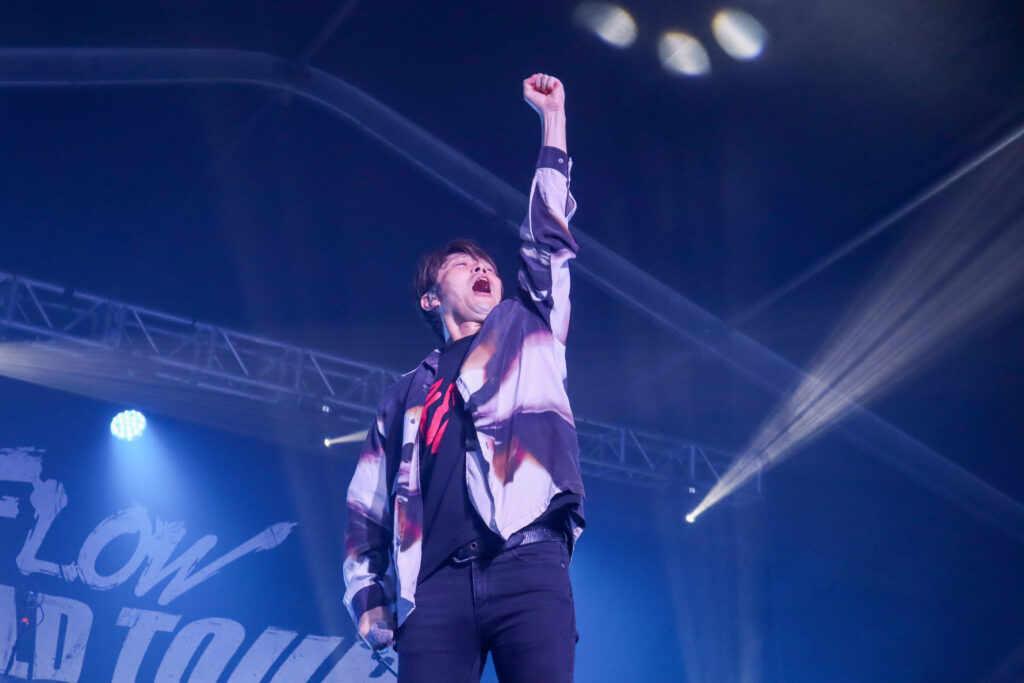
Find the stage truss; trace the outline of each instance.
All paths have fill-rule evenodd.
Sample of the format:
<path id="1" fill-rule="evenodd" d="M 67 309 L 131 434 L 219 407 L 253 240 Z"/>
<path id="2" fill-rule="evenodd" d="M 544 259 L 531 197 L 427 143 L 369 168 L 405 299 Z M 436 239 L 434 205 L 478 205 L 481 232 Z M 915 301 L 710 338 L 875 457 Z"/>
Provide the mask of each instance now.
<path id="1" fill-rule="evenodd" d="M 255 425 L 264 425 L 264 431 L 249 425 L 248 434 L 307 448 L 323 448 L 322 439 L 365 427 L 372 418 L 384 390 L 400 376 L 396 371 L 215 326 L 8 273 L 0 273 L 0 332 L 6 340 L 60 345 L 61 350 L 119 358 L 119 367 L 126 368 L 125 398 L 137 393 L 130 390 L 131 382 L 177 388 L 180 395 L 216 396 L 218 405 L 229 405 L 234 413 L 256 415 Z M 581 417 L 576 417 L 584 475 L 649 489 L 664 489 L 700 495 L 709 490 L 737 456 L 696 442 Z M 295 432 L 268 429 L 263 421 L 268 414 L 301 418 L 305 428 Z M 732 502 L 743 503 L 762 499 L 760 471 L 755 482 L 731 497 Z M 151 397 L 159 392 L 142 392 Z"/>

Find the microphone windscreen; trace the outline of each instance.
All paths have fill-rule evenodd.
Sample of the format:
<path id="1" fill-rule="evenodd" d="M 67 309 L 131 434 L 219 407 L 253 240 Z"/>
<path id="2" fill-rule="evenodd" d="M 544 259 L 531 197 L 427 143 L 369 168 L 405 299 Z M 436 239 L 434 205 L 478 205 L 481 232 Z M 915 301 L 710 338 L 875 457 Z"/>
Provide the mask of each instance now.
<path id="1" fill-rule="evenodd" d="M 385 622 L 376 622 L 370 628 L 366 638 L 367 642 L 373 650 L 381 650 L 390 645 L 394 637 L 394 632 Z"/>

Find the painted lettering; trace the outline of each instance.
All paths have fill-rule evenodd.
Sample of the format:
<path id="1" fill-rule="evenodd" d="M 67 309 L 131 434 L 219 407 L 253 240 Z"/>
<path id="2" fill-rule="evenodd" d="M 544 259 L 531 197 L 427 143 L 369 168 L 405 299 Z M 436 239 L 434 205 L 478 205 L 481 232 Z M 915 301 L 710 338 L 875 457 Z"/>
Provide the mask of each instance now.
<path id="1" fill-rule="evenodd" d="M 166 652 L 154 679 L 155 683 L 178 683 L 182 680 L 186 668 L 202 643 L 209 636 L 213 637 L 203 651 L 191 675 L 189 680 L 204 681 L 217 681 L 225 667 L 245 638 L 245 631 L 241 624 L 229 619 L 215 618 L 207 618 L 191 622 L 180 630 Z"/>
<path id="2" fill-rule="evenodd" d="M 135 683 L 143 659 L 155 635 L 160 632 L 173 632 L 182 616 L 146 610 L 127 608 L 121 610 L 116 625 L 128 627 L 128 632 L 117 660 L 111 683 Z"/>

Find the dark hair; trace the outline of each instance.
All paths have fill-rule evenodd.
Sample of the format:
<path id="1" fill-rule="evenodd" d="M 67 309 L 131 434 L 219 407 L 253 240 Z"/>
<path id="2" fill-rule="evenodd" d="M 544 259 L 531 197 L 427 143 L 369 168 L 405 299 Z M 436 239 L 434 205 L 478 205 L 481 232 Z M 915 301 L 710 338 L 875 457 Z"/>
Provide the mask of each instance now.
<path id="1" fill-rule="evenodd" d="M 450 242 L 442 249 L 421 256 L 414 283 L 417 306 L 426 322 L 437 335 L 444 341 L 445 339 L 444 324 L 440 314 L 435 308 L 429 311 L 422 309 L 419 302 L 423 295 L 431 291 L 436 291 L 438 272 L 448 257 L 454 254 L 463 253 L 475 259 L 485 261 L 491 265 L 497 276 L 497 267 L 492 258 L 481 247 L 471 240 L 465 239 L 457 239 Z"/>

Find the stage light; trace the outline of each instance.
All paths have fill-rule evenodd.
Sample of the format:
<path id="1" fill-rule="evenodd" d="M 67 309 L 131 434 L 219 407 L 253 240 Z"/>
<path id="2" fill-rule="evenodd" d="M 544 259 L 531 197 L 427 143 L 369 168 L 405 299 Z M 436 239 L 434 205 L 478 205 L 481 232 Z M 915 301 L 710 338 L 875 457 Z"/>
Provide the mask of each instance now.
<path id="1" fill-rule="evenodd" d="M 632 17 L 625 9 L 608 3 L 594 2 L 586 2 L 580 4 L 573 13 L 573 17 L 576 23 L 586 29 L 590 30 L 606 43 L 618 48 L 627 48 L 635 42 L 638 33 L 636 24 Z"/>
<path id="2" fill-rule="evenodd" d="M 664 68 L 672 72 L 690 76 L 702 76 L 710 72 L 710 61 L 707 51 L 699 40 L 687 34 L 679 32 L 665 32 L 659 39 L 657 47 L 658 54 Z"/>
<path id="3" fill-rule="evenodd" d="M 959 192 L 946 199 L 940 210 L 932 210 L 850 310 L 800 384 L 762 423 L 743 453 L 686 519 L 691 521 L 765 468 L 774 466 L 858 408 L 881 395 L 958 339 L 1024 307 L 1024 201 L 1018 189 L 1024 166 L 1016 157 L 992 162 Z M 962 483 L 942 470 L 946 486 L 953 489 Z"/>
<path id="4" fill-rule="evenodd" d="M 368 434 L 368 430 L 362 430 L 353 433 L 333 438 L 324 438 L 324 447 L 330 447 L 337 444 L 360 442 L 364 440 Z"/>
<path id="5" fill-rule="evenodd" d="M 110 429 L 111 433 L 117 438 L 126 441 L 130 441 L 142 435 L 146 427 L 146 420 L 142 413 L 134 410 L 127 410 L 117 414 L 111 422 Z"/>
<path id="6" fill-rule="evenodd" d="M 725 52 L 735 59 L 743 61 L 754 59 L 762 53 L 768 35 L 765 28 L 755 17 L 744 11 L 733 9 L 722 9 L 714 18 L 712 22 L 712 29 L 716 40 Z"/>

